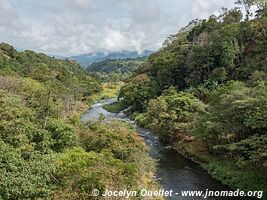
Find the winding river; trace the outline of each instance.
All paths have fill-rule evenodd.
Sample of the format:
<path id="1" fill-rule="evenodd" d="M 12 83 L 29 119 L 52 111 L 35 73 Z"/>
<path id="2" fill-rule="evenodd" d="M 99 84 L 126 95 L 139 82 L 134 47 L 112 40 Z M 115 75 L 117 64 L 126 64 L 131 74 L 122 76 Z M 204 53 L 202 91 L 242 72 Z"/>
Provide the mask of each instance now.
<path id="1" fill-rule="evenodd" d="M 164 147 L 159 141 L 158 137 L 150 131 L 146 129 L 136 126 L 127 116 L 122 113 L 116 114 L 108 112 L 101 107 L 105 104 L 109 104 L 117 100 L 111 99 L 101 101 L 95 104 L 82 116 L 81 120 L 82 122 L 93 121 L 98 119 L 100 112 L 105 116 L 105 120 L 124 120 L 134 125 L 136 129 L 140 136 L 144 138 L 145 143 L 150 147 L 150 156 L 155 159 L 159 160 L 156 174 L 156 178 L 164 190 L 172 190 L 175 192 L 185 191 L 189 190 L 196 191 L 206 191 L 207 188 L 210 191 L 225 191 L 229 189 L 214 179 L 198 165 L 183 156 L 173 149 Z M 205 199 L 202 197 L 188 197 L 174 196 L 169 198 L 172 200 L 188 199 L 192 200 Z M 224 200 L 231 199 L 240 199 L 244 200 L 249 199 L 244 197 L 240 198 L 236 197 L 232 198 L 228 197 L 209 197 L 206 199 L 215 200 L 220 199 Z"/>

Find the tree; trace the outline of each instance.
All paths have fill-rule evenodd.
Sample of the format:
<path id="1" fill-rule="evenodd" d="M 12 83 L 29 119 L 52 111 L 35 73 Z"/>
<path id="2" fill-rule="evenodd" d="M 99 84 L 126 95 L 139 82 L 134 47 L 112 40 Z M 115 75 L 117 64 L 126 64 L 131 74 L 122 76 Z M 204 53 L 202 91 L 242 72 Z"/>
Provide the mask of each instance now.
<path id="1" fill-rule="evenodd" d="M 248 21 L 250 16 L 251 16 L 251 7 L 257 3 L 259 1 L 257 0 L 238 0 L 234 3 L 241 5 L 243 5 L 245 7 L 246 15 L 246 21 Z"/>
<path id="2" fill-rule="evenodd" d="M 134 77 L 128 81 L 127 85 L 123 86 L 121 90 L 120 94 L 118 98 L 122 101 L 125 106 L 132 106 L 131 111 L 137 111 L 135 110 L 141 111 L 145 109 L 149 99 L 156 95 L 156 89 L 155 82 L 150 79 L 146 74 L 141 74 L 135 77 Z"/>
<path id="3" fill-rule="evenodd" d="M 243 15 L 240 9 L 236 8 L 228 10 L 229 9 L 223 8 L 223 14 L 221 15 L 223 22 L 224 23 L 228 24 L 235 23 L 239 23 L 242 19 Z"/>
<path id="4" fill-rule="evenodd" d="M 50 175 L 54 172 L 53 157 L 50 155 L 41 155 L 35 154 L 35 156 L 31 158 L 26 160 L 21 156 L 21 152 L 4 142 L 0 138 L 0 161 L 1 165 L 0 170 L 0 199 L 18 199 L 22 198 L 27 199 L 50 199 L 50 196 L 56 186 L 52 177 Z"/>
<path id="5" fill-rule="evenodd" d="M 75 132 L 74 127 L 70 125 L 68 125 L 63 122 L 62 121 L 53 119 L 48 123 L 46 129 L 51 133 L 52 143 L 52 149 L 57 152 L 61 152 L 65 149 L 73 147 L 77 145 L 77 136 Z"/>
<path id="6" fill-rule="evenodd" d="M 266 82 L 261 82 L 252 88 L 246 86 L 244 83 L 231 81 L 213 92 L 209 111 L 197 122 L 193 132 L 212 143 L 218 143 L 220 144 L 229 143 L 229 144 L 243 140 L 254 135 L 262 135 L 266 133 L 267 125 L 267 103 L 266 101 L 267 97 Z"/>
<path id="7" fill-rule="evenodd" d="M 145 114 L 146 119 L 144 120 L 149 123 L 146 125 L 158 134 L 159 134 L 162 140 L 170 142 L 175 140 L 173 139 L 178 135 L 187 133 L 188 128 L 191 123 L 198 117 L 200 113 L 204 112 L 205 108 L 204 104 L 202 103 L 190 93 L 182 92 L 177 92 L 174 87 L 170 87 L 169 89 L 164 91 L 163 95 L 155 99 L 150 100 L 148 106 L 147 111 Z"/>

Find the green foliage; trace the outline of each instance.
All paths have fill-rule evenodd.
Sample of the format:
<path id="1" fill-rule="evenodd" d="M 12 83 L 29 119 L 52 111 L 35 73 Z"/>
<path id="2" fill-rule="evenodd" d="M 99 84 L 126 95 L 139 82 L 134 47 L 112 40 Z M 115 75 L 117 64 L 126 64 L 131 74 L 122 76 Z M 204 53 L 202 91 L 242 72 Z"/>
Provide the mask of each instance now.
<path id="1" fill-rule="evenodd" d="M 137 154 L 144 153 L 147 151 L 143 142 L 139 137 L 134 134 L 134 129 L 127 127 L 120 122 L 114 122 L 106 125 L 99 126 L 99 124 L 91 124 L 90 128 L 94 131 L 87 135 L 86 135 L 82 142 L 87 152 L 88 151 L 105 152 L 107 151 L 113 153 L 114 157 L 118 159 L 125 160 L 133 162 L 134 160 L 138 158 Z"/>
<path id="2" fill-rule="evenodd" d="M 129 188 L 135 184 L 135 165 L 129 163 L 125 163 L 122 161 L 114 158 L 106 152 L 106 154 L 91 152 L 86 152 L 81 148 L 75 148 L 75 149 L 66 151 L 66 152 L 57 158 L 56 162 L 57 174 L 58 179 L 62 185 L 62 190 L 59 191 L 54 195 L 58 198 L 63 199 L 96 199 L 91 196 L 91 191 L 96 188 L 100 190 L 102 194 L 106 188 L 113 189 L 115 190 L 121 188 Z M 67 193 L 63 190 L 71 190 Z"/>
<path id="3" fill-rule="evenodd" d="M 95 98 L 91 95 L 101 90 L 102 86 L 93 78 L 86 73 L 77 63 L 68 61 L 58 60 L 30 51 L 18 52 L 11 46 L 7 44 L 0 44 L 0 199 L 92 199 L 91 192 L 95 187 L 102 192 L 107 188 L 116 190 L 121 189 L 135 189 L 145 186 L 149 187 L 143 179 L 152 180 L 152 175 L 154 171 L 154 162 L 149 157 L 144 143 L 131 128 L 118 122 L 113 124 L 103 125 L 99 121 L 88 130 L 79 126 L 79 114 L 86 106 L 83 102 Z M 104 91 L 102 95 L 103 98 L 115 96 L 121 85 L 108 83 L 103 85 Z M 153 181 L 146 181 L 153 185 Z"/>
<path id="4" fill-rule="evenodd" d="M 241 167 L 248 165 L 251 167 L 255 166 L 260 165 L 264 166 L 264 161 L 266 161 L 267 159 L 267 137 L 266 135 L 258 136 L 256 135 L 251 137 L 232 144 L 221 145 L 217 145 L 213 147 L 214 151 L 220 155 L 227 155 L 236 159 L 237 161 L 237 165 Z"/>
<path id="5" fill-rule="evenodd" d="M 266 133 L 267 115 L 267 103 L 266 101 L 267 97 L 266 82 L 262 82 L 258 85 L 252 88 L 245 86 L 245 84 L 240 82 L 229 82 L 229 83 L 221 87 L 213 92 L 213 97 L 210 104 L 211 104 L 209 111 L 197 124 L 194 130 L 196 134 L 201 136 L 214 142 L 234 142 L 239 141 L 253 135 L 258 134 L 262 135 Z"/>
<path id="6" fill-rule="evenodd" d="M 157 86 L 161 89 L 166 89 L 166 86 L 168 86 L 173 83 L 172 82 L 169 77 L 173 75 L 171 74 L 172 64 L 174 60 L 174 54 L 170 52 L 166 51 L 165 53 L 165 51 L 160 54 L 156 56 L 154 56 L 152 55 L 150 59 L 151 60 L 151 64 L 155 67 L 156 70 L 153 75 L 157 78 L 157 84 L 160 86 Z M 163 68 L 162 66 L 167 66 Z"/>
<path id="7" fill-rule="evenodd" d="M 205 81 L 204 84 L 201 84 L 195 87 L 194 86 L 186 90 L 186 91 L 191 93 L 196 97 L 205 103 L 208 103 L 210 100 L 213 94 L 213 90 L 216 90 L 219 85 L 219 83 L 215 81 Z"/>
<path id="8" fill-rule="evenodd" d="M 231 9 L 229 10 L 225 8 L 223 8 L 223 14 L 219 17 L 222 17 L 223 22 L 229 24 L 233 23 L 237 23 L 241 21 L 243 16 L 242 12 L 237 8 Z"/>
<path id="9" fill-rule="evenodd" d="M 9 145 L 4 142 L 0 140 L 0 199 L 34 199 L 41 198 L 46 199 L 52 192 L 54 188 L 53 181 L 50 175 L 53 173 L 54 169 L 52 164 L 52 160 L 50 156 L 45 156 L 36 155 L 32 158 L 28 160 L 23 159 L 21 156 L 21 152 L 15 149 Z"/>
<path id="10" fill-rule="evenodd" d="M 89 124 L 89 130 L 82 130 L 80 134 L 80 141 L 83 148 L 75 148 L 64 152 L 55 160 L 57 172 L 56 176 L 61 186 L 54 195 L 57 199 L 94 199 L 91 195 L 91 191 L 96 188 L 100 190 L 101 194 L 106 188 L 115 190 L 132 189 L 136 190 L 143 186 L 144 186 L 143 177 L 154 171 L 154 165 L 153 160 L 149 158 L 147 149 L 143 141 L 134 131 L 132 127 L 122 122 L 115 122 L 115 121 L 108 124 L 102 124 L 101 126 L 99 122 Z M 146 187 L 151 187 L 153 183 L 150 182 L 151 185 Z"/>
<path id="11" fill-rule="evenodd" d="M 182 92 L 177 93 L 175 89 L 171 87 L 163 93 L 164 94 L 156 99 L 151 99 L 147 107 L 147 111 L 145 114 L 145 118 L 140 121 L 140 117 L 136 119 L 139 120 L 139 124 L 143 120 L 143 124 L 147 124 L 149 128 L 150 128 L 155 132 L 159 134 L 163 140 L 172 141 L 174 137 L 180 134 L 186 133 L 188 128 L 190 124 L 198 118 L 199 114 L 205 112 L 205 107 L 203 103 L 196 98 L 190 93 Z"/>
<path id="12" fill-rule="evenodd" d="M 150 99 L 156 95 L 156 89 L 155 82 L 148 77 L 148 76 L 144 74 L 140 74 L 140 75 L 134 77 L 129 80 L 126 85 L 122 87 L 120 94 L 118 98 L 120 101 L 121 99 L 123 103 L 126 107 L 131 106 L 132 106 L 131 110 L 144 110 L 147 105 L 149 99 Z"/>
<path id="13" fill-rule="evenodd" d="M 32 136 L 31 134 L 35 131 L 36 127 L 32 122 L 34 118 L 34 112 L 30 109 L 23 105 L 21 101 L 19 100 L 18 96 L 12 95 L 10 95 L 5 92 L 1 90 L 0 91 L 0 138 L 7 143 L 12 145 L 15 147 L 19 147 L 24 145 L 27 144 Z"/>
<path id="14" fill-rule="evenodd" d="M 103 108 L 109 112 L 114 113 L 118 113 L 127 108 L 121 100 L 120 102 L 116 102 L 111 104 L 104 105 Z"/>
<path id="15" fill-rule="evenodd" d="M 262 0 L 236 0 L 235 3 L 241 5 L 243 5 L 245 9 L 246 13 L 246 20 L 249 20 L 249 18 L 252 14 L 251 11 L 251 7 L 254 5 L 259 5 L 257 6 L 261 5 L 261 3 L 265 2 Z"/>
<path id="16" fill-rule="evenodd" d="M 179 148 L 187 154 L 195 154 L 198 159 L 206 161 L 209 170 L 217 172 L 216 177 L 232 187 L 239 187 L 248 190 L 261 188 L 266 190 L 266 178 L 258 181 L 259 177 L 266 176 L 266 163 L 267 99 L 266 77 L 267 67 L 266 53 L 267 49 L 267 37 L 266 2 L 261 0 L 238 0 L 236 3 L 244 6 L 246 11 L 246 20 L 242 22 L 242 12 L 238 7 L 230 10 L 223 9 L 223 13 L 217 17 L 213 15 L 204 20 L 194 20 L 176 34 L 171 36 L 164 42 L 163 47 L 149 57 L 147 62 L 135 71 L 121 91 L 122 102 L 131 107 L 131 112 L 139 113 L 135 119 L 138 123 L 151 129 L 160 135 L 164 141 L 177 143 Z M 257 16 L 249 21 L 252 6 L 258 6 Z M 216 161 L 205 159 L 203 153 L 206 157 L 217 158 Z M 150 81 L 142 82 L 140 76 Z M 178 92 L 173 89 L 165 90 L 170 87 L 174 87 Z M 199 148 L 190 148 L 195 144 Z M 234 175 L 238 170 L 243 171 Z M 249 172 L 253 172 L 251 178 Z"/>
<path id="17" fill-rule="evenodd" d="M 249 81 L 249 77 L 253 75 L 255 71 L 266 72 L 266 31 L 267 25 L 266 20 L 263 16 L 253 20 L 240 22 L 242 15 L 240 9 L 237 8 L 230 10 L 225 9 L 223 14 L 218 17 L 212 16 L 208 19 L 189 25 L 174 36 L 171 36 L 165 46 L 150 56 L 147 62 L 137 70 L 134 76 L 130 78 L 128 85 L 132 84 L 132 80 L 145 73 L 151 80 L 155 81 L 157 96 L 163 91 L 173 85 L 180 90 L 183 90 L 201 85 L 211 81 L 221 84 L 231 80 Z M 153 94 L 150 98 L 154 98 Z"/>
<path id="18" fill-rule="evenodd" d="M 86 74 L 80 65 L 72 61 L 63 60 L 59 60 L 49 57 L 44 54 L 39 54 L 32 51 L 17 52 L 13 47 L 4 43 L 0 43 L 0 61 L 1 73 L 7 74 L 11 74 L 10 73 L 19 75 L 29 77 L 42 83 L 49 84 L 56 84 L 60 88 L 66 89 L 61 92 L 55 87 L 51 92 L 55 92 L 55 96 L 58 91 L 62 94 L 63 92 L 70 94 L 75 92 L 76 95 L 85 96 L 97 92 L 100 88 L 98 83 L 91 77 Z"/>
<path id="19" fill-rule="evenodd" d="M 264 200 L 267 189 L 266 181 L 266 175 L 265 177 L 266 170 L 256 167 L 257 166 L 251 167 L 241 168 L 236 165 L 233 161 L 222 158 L 221 158 L 217 156 L 207 159 L 205 166 L 204 166 L 208 171 L 213 172 L 213 176 L 217 179 L 221 181 L 223 184 L 235 189 L 241 189 L 245 191 L 258 191 L 259 189 L 264 192 L 263 193 L 263 198 Z"/>
<path id="20" fill-rule="evenodd" d="M 108 59 L 103 61 L 92 63 L 88 68 L 87 66 L 87 71 L 92 72 L 99 72 L 106 73 L 108 74 L 113 72 L 120 73 L 130 73 L 132 72 L 140 66 L 146 59 L 147 58 L 138 58 L 134 59 Z"/>
<path id="21" fill-rule="evenodd" d="M 132 58 L 124 59 L 109 59 L 102 61 L 93 63 L 89 65 L 86 69 L 88 72 L 93 73 L 94 77 L 103 82 L 115 82 L 122 81 L 128 77 L 139 67 L 145 62 L 147 58 L 145 57 L 141 57 L 143 58 L 139 58 L 131 59 Z"/>
<path id="22" fill-rule="evenodd" d="M 46 128 L 51 134 L 51 137 L 53 141 L 53 145 L 52 149 L 57 152 L 62 152 L 64 149 L 73 147 L 77 145 L 77 135 L 76 135 L 74 127 L 73 127 L 70 125 L 68 125 L 63 122 L 59 120 L 55 120 L 55 119 L 48 123 L 48 124 Z"/>

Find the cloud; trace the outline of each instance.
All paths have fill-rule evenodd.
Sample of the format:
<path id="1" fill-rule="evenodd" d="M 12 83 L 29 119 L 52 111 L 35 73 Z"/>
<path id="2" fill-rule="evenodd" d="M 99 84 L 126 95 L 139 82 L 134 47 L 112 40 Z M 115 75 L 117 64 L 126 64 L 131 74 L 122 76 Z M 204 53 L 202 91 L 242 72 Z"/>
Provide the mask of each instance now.
<path id="1" fill-rule="evenodd" d="M 216 11 L 217 11 L 223 7 L 227 7 L 227 6 L 231 5 L 232 8 L 234 4 L 234 1 L 232 0 L 225 0 L 221 1 L 215 0 L 208 0 L 210 1 L 204 0 L 192 0 L 192 14 L 193 18 L 206 18 L 212 14 Z"/>
<path id="2" fill-rule="evenodd" d="M 6 0 L 0 0 L 0 27 L 16 27 L 17 23 L 16 23 L 18 20 L 18 16 L 14 7 Z"/>
<path id="3" fill-rule="evenodd" d="M 131 0 L 127 2 L 129 3 L 129 4 L 132 8 L 132 13 L 131 11 L 132 16 L 132 20 L 133 18 L 134 22 L 144 24 L 153 23 L 158 20 L 160 19 L 161 12 L 159 2 L 155 1 L 151 1 L 135 0 L 136 1 Z"/>
<path id="4" fill-rule="evenodd" d="M 91 1 L 89 0 L 71 0 L 67 1 L 67 6 L 71 9 L 72 9 L 85 10 L 90 9 L 91 5 Z"/>
<path id="5" fill-rule="evenodd" d="M 194 18 L 201 18 L 206 17 L 223 7 L 232 7 L 232 0 L 190 0 L 186 1 L 180 0 L 170 0 L 166 1 L 158 0 L 67 0 L 48 0 L 44 1 L 28 0 L 0 0 L 0 37 L 2 41 L 10 43 L 19 48 L 30 49 L 51 54 L 64 55 L 69 55 L 92 52 L 93 51 L 115 51 L 124 49 L 142 51 L 146 49 L 157 49 L 168 35 L 176 33 L 178 29 L 185 25 Z"/>

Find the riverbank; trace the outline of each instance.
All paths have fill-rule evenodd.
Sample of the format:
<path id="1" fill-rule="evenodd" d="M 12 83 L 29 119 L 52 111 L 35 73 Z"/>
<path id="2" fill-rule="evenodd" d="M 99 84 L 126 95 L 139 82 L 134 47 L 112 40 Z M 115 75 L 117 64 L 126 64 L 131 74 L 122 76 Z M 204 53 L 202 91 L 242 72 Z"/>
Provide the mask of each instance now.
<path id="1" fill-rule="evenodd" d="M 187 158 L 198 164 L 205 170 L 214 178 L 232 189 L 238 189 L 246 191 L 256 191 L 261 190 L 265 193 L 262 199 L 267 199 L 266 197 L 267 187 L 264 173 L 267 173 L 263 171 L 260 173 L 258 169 L 256 171 L 253 167 L 249 168 L 241 168 L 236 165 L 233 161 L 211 154 L 205 146 L 204 142 L 200 140 L 194 140 L 190 141 L 177 141 L 172 147 Z"/>
<path id="2" fill-rule="evenodd" d="M 120 91 L 120 90 L 124 83 L 122 82 L 108 82 L 106 83 L 102 83 L 101 88 L 102 86 L 102 88 L 101 92 L 90 96 L 90 97 L 87 102 L 88 105 L 90 106 L 100 100 L 116 98 L 118 95 Z"/>
<path id="3" fill-rule="evenodd" d="M 199 139 L 195 139 L 194 137 L 187 136 L 181 137 L 182 136 L 176 138 L 176 141 L 172 141 L 172 148 L 180 154 L 200 166 L 209 174 L 215 179 L 224 185 L 234 190 L 238 189 L 246 191 L 251 191 L 265 190 L 266 184 L 265 186 L 264 178 L 259 176 L 258 174 L 264 174 L 249 168 L 238 168 L 234 162 L 225 158 L 219 157 L 210 153 L 205 142 Z M 111 104 L 103 107 L 105 110 L 112 111 L 112 109 L 106 109 L 108 107 L 117 106 L 116 102 Z M 116 109 L 114 113 L 119 113 Z"/>
<path id="4" fill-rule="evenodd" d="M 115 100 L 111 99 L 107 99 L 96 103 L 88 110 L 80 120 L 87 125 L 80 132 L 79 136 L 81 145 L 86 152 L 92 152 L 90 151 L 106 154 L 104 155 L 111 156 L 117 160 L 114 164 L 115 169 L 117 172 L 112 179 L 107 177 L 107 181 L 112 183 L 116 178 L 116 183 L 113 187 L 108 186 L 104 188 L 115 191 L 127 188 L 128 191 L 138 191 L 138 195 L 143 188 L 154 191 L 158 190 L 160 187 L 155 178 L 156 161 L 149 156 L 149 150 L 144 141 L 136 131 L 132 124 L 119 120 L 118 116 L 107 112 L 106 113 L 102 106 Z M 162 198 L 151 197 L 145 199 L 154 199 L 161 200 Z M 109 171 L 106 171 L 103 176 L 110 173 Z M 118 167 L 118 160 L 122 163 Z M 98 120 L 100 116 L 104 117 Z M 136 197 L 132 197 L 129 199 L 133 199 Z M 104 189 L 99 192 L 104 192 Z M 124 173 L 124 177 L 121 173 Z"/>
<path id="5" fill-rule="evenodd" d="M 113 113 L 119 113 L 123 110 L 127 108 L 123 103 L 124 102 L 117 102 L 119 101 L 109 104 L 104 105 L 103 108 L 107 111 Z"/>
<path id="6" fill-rule="evenodd" d="M 102 83 L 101 88 L 101 92 L 94 94 L 87 98 L 86 101 L 82 103 L 78 112 L 77 111 L 75 117 L 78 119 L 80 119 L 92 106 L 94 104 L 100 101 L 100 100 L 115 99 L 118 95 L 120 90 L 124 83 L 122 82 L 109 82 L 105 83 Z"/>
<path id="7" fill-rule="evenodd" d="M 267 177 L 266 172 L 258 170 L 260 168 L 246 167 L 247 168 L 237 166 L 236 162 L 228 158 L 212 154 L 209 150 L 206 143 L 200 139 L 195 139 L 194 137 L 190 136 L 183 135 L 183 138 L 180 134 L 180 137 L 177 137 L 175 141 L 172 141 L 172 147 L 182 155 L 196 163 L 209 173 L 212 177 L 220 182 L 224 185 L 229 187 L 232 189 L 238 189 L 246 191 L 254 191 L 263 190 L 266 194 L 267 188 L 266 181 L 264 177 Z M 104 107 L 104 108 L 109 107 L 116 106 L 116 104 L 112 104 Z M 267 199 L 265 194 L 263 198 Z M 108 109 L 106 110 L 112 111 L 112 109 Z M 119 113 L 117 109 L 115 113 Z M 140 124 L 144 126 L 148 124 Z"/>
<path id="8" fill-rule="evenodd" d="M 150 147 L 150 156 L 154 159 L 158 161 L 156 172 L 156 178 L 159 182 L 162 187 L 167 190 L 173 190 L 177 192 L 181 192 L 183 190 L 201 190 L 203 191 L 207 189 L 215 191 L 224 191 L 229 189 L 213 178 L 204 170 L 199 167 L 199 165 L 186 158 L 176 150 L 168 148 L 160 142 L 158 137 L 153 133 L 146 129 L 136 126 L 136 130 L 140 136 L 144 139 L 146 145 Z M 95 113 L 103 113 L 108 120 L 116 119 L 125 120 L 130 122 L 128 117 L 122 113 L 117 114 L 115 113 L 112 114 L 103 109 L 106 103 L 102 101 L 102 103 L 95 106 L 84 116 L 95 118 Z M 224 200 L 224 198 L 210 198 L 211 200 L 216 199 Z M 175 196 L 170 199 L 173 200 L 177 200 Z"/>

